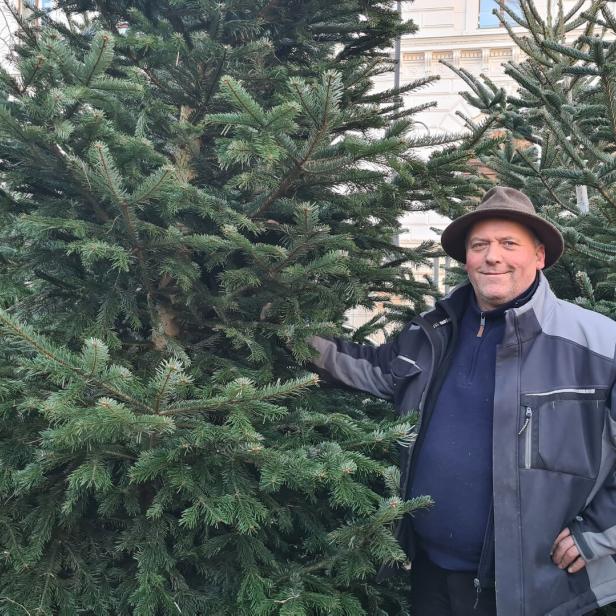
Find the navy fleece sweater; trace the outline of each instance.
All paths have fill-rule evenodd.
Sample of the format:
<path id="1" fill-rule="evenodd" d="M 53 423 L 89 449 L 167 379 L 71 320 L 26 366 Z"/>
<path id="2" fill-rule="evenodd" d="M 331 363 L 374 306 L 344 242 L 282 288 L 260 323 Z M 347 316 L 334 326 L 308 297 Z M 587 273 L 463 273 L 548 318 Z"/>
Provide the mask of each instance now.
<path id="1" fill-rule="evenodd" d="M 496 351 L 504 335 L 505 322 L 504 311 L 511 307 L 521 305 L 531 297 L 536 287 L 536 282 L 526 292 L 508 304 L 490 312 L 480 312 L 473 293 L 460 323 L 459 335 L 450 368 L 438 396 L 421 448 L 417 453 L 411 496 L 430 495 L 436 503 L 431 508 L 417 512 L 414 517 L 413 525 L 421 546 L 432 562 L 444 569 L 456 571 L 477 571 L 492 500 L 492 433 Z"/>

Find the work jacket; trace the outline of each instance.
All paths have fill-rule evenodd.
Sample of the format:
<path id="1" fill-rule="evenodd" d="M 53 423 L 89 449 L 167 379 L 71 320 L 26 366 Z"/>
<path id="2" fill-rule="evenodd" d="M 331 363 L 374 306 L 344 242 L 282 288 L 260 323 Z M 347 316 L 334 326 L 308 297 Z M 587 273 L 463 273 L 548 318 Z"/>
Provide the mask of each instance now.
<path id="1" fill-rule="evenodd" d="M 493 413 L 493 533 L 489 528 L 483 558 L 494 548 L 497 616 L 578 616 L 616 600 L 616 410 L 613 403 L 615 374 L 616 322 L 555 297 L 542 273 L 537 288 L 528 303 L 505 311 L 506 326 L 502 342 L 497 348 Z M 394 340 L 375 348 L 337 339 L 314 338 L 311 343 L 320 353 L 314 364 L 343 384 L 393 401 L 398 414 L 418 413 L 415 439 L 401 450 L 401 495 L 408 497 L 413 479 L 413 462 L 420 447 L 455 344 L 458 325 L 472 290 L 469 283 L 456 288 L 432 310 L 413 320 Z M 553 564 L 550 552 L 555 537 L 568 526 L 587 567 L 572 575 Z M 414 554 L 412 518 L 407 515 L 395 533 L 412 561 Z"/>

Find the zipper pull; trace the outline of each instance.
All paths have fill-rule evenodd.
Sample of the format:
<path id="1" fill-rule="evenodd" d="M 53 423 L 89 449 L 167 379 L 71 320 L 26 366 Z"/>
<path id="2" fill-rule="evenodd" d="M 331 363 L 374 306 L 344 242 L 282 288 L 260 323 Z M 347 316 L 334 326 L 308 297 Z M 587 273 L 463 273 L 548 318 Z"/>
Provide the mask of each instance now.
<path id="1" fill-rule="evenodd" d="M 522 435 L 522 434 L 526 429 L 532 418 L 532 411 L 531 407 L 526 407 L 525 414 L 525 421 L 523 425 L 518 434 L 518 436 Z"/>
<path id="2" fill-rule="evenodd" d="M 476 337 L 482 337 L 485 329 L 485 324 L 486 318 L 485 320 L 485 315 L 482 311 L 480 321 L 480 326 L 478 331 L 476 335 Z"/>
<path id="3" fill-rule="evenodd" d="M 476 599 L 472 610 L 476 610 L 478 606 L 479 602 L 480 594 L 482 590 L 480 580 L 476 577 L 473 581 L 475 589 L 476 589 Z"/>

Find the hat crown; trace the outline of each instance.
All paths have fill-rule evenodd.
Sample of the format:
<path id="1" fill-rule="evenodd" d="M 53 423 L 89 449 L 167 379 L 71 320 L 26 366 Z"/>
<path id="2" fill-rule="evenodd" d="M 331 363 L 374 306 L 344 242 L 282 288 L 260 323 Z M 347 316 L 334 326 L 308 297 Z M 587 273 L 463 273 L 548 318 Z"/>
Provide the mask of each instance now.
<path id="1" fill-rule="evenodd" d="M 506 187 L 492 187 L 484 196 L 482 200 L 475 211 L 483 211 L 493 209 L 503 210 L 504 209 L 534 215 L 536 214 L 535 208 L 529 198 L 517 189 Z"/>

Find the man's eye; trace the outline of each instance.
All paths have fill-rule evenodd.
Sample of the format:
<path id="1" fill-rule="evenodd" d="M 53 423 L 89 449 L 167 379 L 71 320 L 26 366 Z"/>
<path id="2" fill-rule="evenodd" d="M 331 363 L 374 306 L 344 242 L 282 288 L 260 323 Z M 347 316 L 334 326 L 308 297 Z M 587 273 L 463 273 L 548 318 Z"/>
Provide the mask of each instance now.
<path id="1" fill-rule="evenodd" d="M 471 244 L 471 248 L 474 250 L 478 250 L 483 249 L 486 245 L 487 244 L 483 242 L 481 243 L 475 243 Z"/>
<path id="2" fill-rule="evenodd" d="M 507 240 L 503 242 L 504 245 L 508 247 L 513 247 L 517 244 L 513 241 Z"/>

